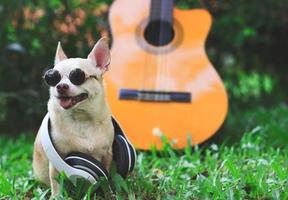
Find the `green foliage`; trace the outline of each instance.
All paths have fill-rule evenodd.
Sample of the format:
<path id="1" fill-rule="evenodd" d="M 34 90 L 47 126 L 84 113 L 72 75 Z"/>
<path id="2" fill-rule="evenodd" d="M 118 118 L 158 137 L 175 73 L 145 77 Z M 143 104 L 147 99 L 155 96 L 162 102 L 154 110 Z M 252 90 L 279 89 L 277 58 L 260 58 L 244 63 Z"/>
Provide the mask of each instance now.
<path id="1" fill-rule="evenodd" d="M 254 98 L 258 98 L 258 99 L 264 95 L 265 94 L 269 95 L 272 91 L 274 86 L 274 82 L 272 78 L 267 74 L 262 75 L 254 72 L 248 74 L 241 72 L 243 73 L 239 73 L 238 77 L 232 81 L 233 80 L 227 81 L 225 85 L 231 96 L 237 99 L 241 99 L 242 101 L 246 101 L 249 99 Z"/>
<path id="2" fill-rule="evenodd" d="M 252 99 L 256 95 L 268 97 L 264 94 L 270 93 L 269 98 L 277 99 L 278 101 L 288 94 L 283 86 L 288 84 L 287 80 L 287 61 L 285 53 L 287 50 L 288 44 L 285 38 L 288 32 L 287 25 L 288 10 L 286 6 L 287 2 L 284 0 L 275 1 L 267 0 L 257 0 L 248 2 L 244 1 L 239 1 L 227 0 L 214 4 L 211 9 L 214 17 L 214 21 L 211 33 L 208 38 L 207 50 L 213 63 L 220 72 L 221 76 L 226 82 L 230 82 L 232 88 L 236 79 L 241 86 L 240 90 L 250 90 L 251 93 L 255 93 L 250 98 L 243 94 L 239 91 L 230 93 L 230 96 L 235 97 L 234 101 L 241 101 L 238 95 L 244 95 L 248 98 L 245 101 Z M 248 79 L 243 77 L 243 75 L 251 76 Z M 256 87 L 263 89 L 255 90 Z"/>
<path id="3" fill-rule="evenodd" d="M 100 185 L 104 192 L 93 194 L 93 187 L 83 188 L 83 183 L 79 182 L 75 188 L 69 188 L 68 180 L 62 174 L 59 178 L 62 189 L 62 194 L 55 199 L 79 199 L 81 196 L 84 199 L 94 199 L 97 195 L 97 199 L 181 199 L 288 199 L 288 188 L 287 176 L 288 168 L 288 151 L 287 146 L 280 148 L 275 148 L 268 146 L 262 136 L 264 130 L 257 127 L 251 131 L 246 133 L 239 143 L 230 147 L 223 145 L 219 145 L 213 144 L 205 148 L 187 146 L 184 151 L 176 151 L 170 148 L 168 144 L 161 152 L 138 152 L 137 163 L 134 173 L 129 176 L 127 180 L 123 180 L 118 174 L 112 173 L 112 180 L 109 187 L 107 182 L 101 182 Z M 4 199 L 47 199 L 50 195 L 50 189 L 43 187 L 33 178 L 31 166 L 32 144 L 32 139 L 22 135 L 17 140 L 4 137 L 0 137 L 0 144 L 6 148 L 0 148 L 0 196 Z M 82 193 L 86 191 L 86 195 Z"/>
<path id="4" fill-rule="evenodd" d="M 228 118 L 224 127 L 221 135 L 219 139 L 223 141 L 224 140 L 228 140 L 232 143 L 239 140 L 242 136 L 243 131 L 248 131 L 256 127 L 261 130 L 261 135 L 267 146 L 282 147 L 287 146 L 288 142 L 288 117 L 287 119 L 288 113 L 288 109 L 287 105 L 282 104 L 272 108 L 256 107 L 249 109 L 251 110 L 242 111 L 236 108 L 230 111 Z"/>

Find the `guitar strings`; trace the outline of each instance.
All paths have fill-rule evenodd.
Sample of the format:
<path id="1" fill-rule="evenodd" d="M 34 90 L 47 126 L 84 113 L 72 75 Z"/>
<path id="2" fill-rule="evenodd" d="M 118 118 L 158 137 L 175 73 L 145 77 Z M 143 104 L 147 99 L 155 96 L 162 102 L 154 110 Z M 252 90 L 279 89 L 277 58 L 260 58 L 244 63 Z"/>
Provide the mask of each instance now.
<path id="1" fill-rule="evenodd" d="M 160 76 L 161 74 L 162 79 L 161 83 L 162 85 L 161 90 L 166 91 L 167 91 L 168 86 L 169 82 L 167 75 L 168 68 L 167 63 L 168 65 L 167 59 L 170 57 L 168 57 L 165 52 L 164 55 L 161 55 L 162 60 L 162 64 L 161 66 L 162 70 Z M 166 39 L 168 39 L 163 37 L 169 37 L 170 32 L 166 32 L 166 34 L 164 28 L 164 23 L 160 23 L 162 24 L 161 31 L 161 44 L 166 43 Z M 166 12 L 169 7 L 166 9 L 162 9 L 161 12 L 161 18 L 164 19 L 167 14 Z M 170 31 L 168 28 L 166 31 Z M 167 22 L 165 21 L 164 21 L 165 23 Z M 164 44 L 167 45 L 169 44 Z M 163 48 L 165 48 L 164 46 Z M 168 11 L 169 13 L 169 10 Z"/>
<path id="2" fill-rule="evenodd" d="M 165 15 L 167 14 L 165 7 L 163 5 L 163 1 L 161 0 L 160 3 L 160 12 L 159 14 L 159 9 L 156 11 L 158 15 L 158 19 L 157 17 L 156 20 L 160 20 L 160 28 L 159 26 L 160 31 L 158 33 L 158 42 L 159 46 L 157 48 L 156 46 L 156 51 L 154 50 L 155 53 L 146 52 L 145 55 L 145 67 L 144 71 L 142 79 L 143 80 L 142 89 L 148 89 L 146 90 L 152 89 L 160 91 L 162 90 L 166 91 L 171 90 L 171 86 L 173 85 L 170 80 L 170 72 L 168 64 L 169 64 L 169 56 L 162 52 L 167 44 L 163 45 L 164 41 L 166 44 L 166 38 L 164 37 L 171 36 L 171 34 L 173 34 L 172 30 L 167 29 L 170 32 L 165 32 L 164 27 L 165 29 L 164 24 L 162 20 L 165 19 Z M 147 25 L 152 21 L 156 19 L 148 20 Z M 173 13 L 173 6 L 170 6 L 170 7 L 171 8 Z M 156 98 L 157 94 L 153 96 Z M 170 10 L 167 12 L 171 12 Z M 173 29 L 173 25 L 171 28 Z M 168 34 L 170 35 L 166 35 L 164 34 Z"/>
<path id="3" fill-rule="evenodd" d="M 144 71 L 143 82 L 144 83 L 142 89 L 144 91 L 149 89 L 149 87 L 151 80 L 151 66 L 153 67 L 152 63 L 151 62 L 152 59 L 150 53 L 145 51 L 144 50 L 145 58 L 145 63 L 144 68 L 146 68 L 142 71 Z M 147 16 L 151 15 L 150 16 L 147 20 L 147 22 L 143 27 L 143 35 L 140 37 L 145 37 L 144 34 L 145 34 L 145 30 L 149 24 L 151 20 L 152 12 L 152 7 L 150 7 L 150 12 Z"/>
<path id="4" fill-rule="evenodd" d="M 158 42 L 160 47 L 158 47 L 158 55 L 157 53 L 158 62 L 159 74 L 158 72 L 157 77 L 159 77 L 158 82 L 159 80 L 157 90 L 160 91 L 162 90 L 161 85 L 163 82 L 163 55 L 161 53 L 161 47 L 163 43 L 163 36 L 164 38 L 163 31 L 163 22 L 162 22 L 164 14 L 162 2 L 161 0 L 160 13 L 160 24 L 159 39 L 158 37 L 159 41 Z M 158 95 L 155 95 L 155 98 L 158 98 Z"/>
<path id="5" fill-rule="evenodd" d="M 165 75 L 164 77 L 165 70 L 165 66 L 164 59 L 165 59 L 161 51 L 161 50 L 164 40 L 165 35 L 164 34 L 164 20 L 165 12 L 163 4 L 163 1 L 161 1 L 160 19 L 160 39 L 159 37 L 160 41 L 159 42 L 161 46 L 159 49 L 160 68 L 160 75 L 159 73 L 160 79 L 159 86 L 158 90 L 160 91 L 163 90 L 162 84 L 166 85 L 165 84 Z"/>

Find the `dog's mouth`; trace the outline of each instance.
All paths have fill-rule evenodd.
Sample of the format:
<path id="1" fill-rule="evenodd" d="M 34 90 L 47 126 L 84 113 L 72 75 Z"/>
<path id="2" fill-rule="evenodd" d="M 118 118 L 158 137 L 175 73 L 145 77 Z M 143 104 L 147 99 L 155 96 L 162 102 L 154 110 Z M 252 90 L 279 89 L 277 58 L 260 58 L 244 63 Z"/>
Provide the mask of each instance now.
<path id="1" fill-rule="evenodd" d="M 73 97 L 69 96 L 59 96 L 57 97 L 60 101 L 61 108 L 62 106 L 64 109 L 68 109 L 72 107 L 78 103 L 88 98 L 88 94 L 86 93 L 81 93 L 80 95 L 74 96 Z"/>

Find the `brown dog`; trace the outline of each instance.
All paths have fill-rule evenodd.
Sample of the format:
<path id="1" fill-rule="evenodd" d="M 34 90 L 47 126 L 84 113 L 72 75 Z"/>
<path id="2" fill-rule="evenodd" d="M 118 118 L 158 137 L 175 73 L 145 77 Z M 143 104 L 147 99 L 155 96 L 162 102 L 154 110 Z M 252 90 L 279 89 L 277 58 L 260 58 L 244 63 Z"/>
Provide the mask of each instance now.
<path id="1" fill-rule="evenodd" d="M 111 120 L 111 115 L 109 107 L 105 98 L 102 75 L 108 70 L 108 66 L 110 62 L 110 54 L 106 39 L 102 38 L 97 43 L 86 59 L 76 58 L 67 58 L 61 47 L 60 42 L 58 45 L 55 58 L 55 65 L 53 69 L 58 71 L 61 76 L 59 76 L 59 82 L 54 86 L 50 87 L 50 98 L 48 102 L 48 110 L 52 127 L 51 136 L 54 144 L 60 156 L 64 157 L 71 152 L 81 152 L 86 153 L 101 161 L 108 171 L 112 160 L 112 146 L 114 135 L 113 126 Z M 34 173 L 38 179 L 48 185 L 51 185 L 52 196 L 59 195 L 59 185 L 55 178 L 58 174 L 57 170 L 49 163 L 41 144 L 39 132 L 38 133 L 34 145 L 33 165 Z M 77 68 L 80 69 L 85 73 L 85 81 L 81 84 L 77 83 L 76 85 L 71 82 L 71 72 Z"/>

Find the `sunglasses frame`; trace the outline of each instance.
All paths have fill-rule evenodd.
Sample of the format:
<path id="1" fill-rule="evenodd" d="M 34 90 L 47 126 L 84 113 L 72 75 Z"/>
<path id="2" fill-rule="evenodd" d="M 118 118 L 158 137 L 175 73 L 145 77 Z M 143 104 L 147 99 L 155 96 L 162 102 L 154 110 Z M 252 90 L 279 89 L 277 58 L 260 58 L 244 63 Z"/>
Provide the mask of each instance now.
<path id="1" fill-rule="evenodd" d="M 96 78 L 94 79 L 98 80 L 100 79 L 95 75 L 87 75 L 86 72 L 85 72 L 81 69 L 80 68 L 76 68 L 72 70 L 71 70 L 67 78 L 68 78 L 71 83 L 77 86 L 81 85 L 86 81 L 91 78 Z M 62 80 L 63 76 L 64 75 L 61 75 L 59 71 L 52 68 L 51 68 L 47 70 L 42 77 L 43 78 L 45 83 L 50 87 L 54 87 Z M 51 85 L 48 84 L 45 78 L 47 72 L 49 71 L 52 70 L 57 71 L 60 75 L 61 79 L 60 80 L 55 86 Z M 85 77 L 84 81 L 80 84 L 75 84 L 71 81 L 69 77 L 70 77 L 70 75 L 73 70 L 78 70 L 76 69 L 82 70 L 80 71 L 84 72 L 85 76 Z"/>

